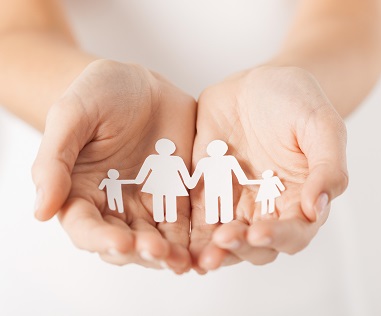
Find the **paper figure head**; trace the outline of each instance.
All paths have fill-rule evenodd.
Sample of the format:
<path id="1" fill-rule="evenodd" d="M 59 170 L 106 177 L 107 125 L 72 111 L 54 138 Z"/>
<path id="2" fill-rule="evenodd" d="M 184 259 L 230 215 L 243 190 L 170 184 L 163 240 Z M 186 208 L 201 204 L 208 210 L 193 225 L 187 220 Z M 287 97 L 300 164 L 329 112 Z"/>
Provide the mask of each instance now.
<path id="1" fill-rule="evenodd" d="M 114 179 L 115 180 L 119 178 L 119 173 L 118 171 L 114 169 L 110 169 L 107 174 L 109 175 L 107 176 L 111 179 Z"/>
<path id="2" fill-rule="evenodd" d="M 163 138 L 159 140 L 158 140 L 155 145 L 155 150 L 161 155 L 168 155 L 168 156 L 174 153 L 176 149 L 176 147 L 174 143 L 171 140 Z"/>
<path id="3" fill-rule="evenodd" d="M 228 149 L 228 146 L 224 141 L 220 140 L 215 140 L 211 142 L 210 142 L 207 147 L 207 152 L 210 157 L 223 156 L 225 155 Z"/>
<path id="4" fill-rule="evenodd" d="M 262 173 L 262 177 L 265 179 L 273 177 L 274 173 L 272 170 L 267 170 Z"/>

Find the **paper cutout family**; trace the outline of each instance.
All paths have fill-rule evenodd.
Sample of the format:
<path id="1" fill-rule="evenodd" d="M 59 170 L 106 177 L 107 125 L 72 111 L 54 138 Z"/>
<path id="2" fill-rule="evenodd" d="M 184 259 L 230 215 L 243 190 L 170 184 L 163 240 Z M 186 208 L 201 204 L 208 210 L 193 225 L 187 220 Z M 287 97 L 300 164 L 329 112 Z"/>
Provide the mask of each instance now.
<path id="1" fill-rule="evenodd" d="M 197 164 L 193 175 L 191 177 L 182 157 L 172 155 L 176 149 L 175 143 L 164 138 L 156 141 L 155 148 L 158 154 L 152 154 L 146 158 L 135 180 L 120 180 L 118 171 L 114 169 L 108 170 L 108 178 L 103 179 L 99 187 L 100 191 L 106 188 L 108 205 L 109 209 L 120 213 L 124 212 L 122 193 L 122 184 L 141 184 L 146 180 L 141 191 L 153 195 L 153 217 L 156 222 L 163 222 L 165 217 L 166 222 L 175 222 L 177 218 L 177 196 L 189 196 L 187 189 L 194 189 L 202 176 L 204 174 L 205 208 L 206 223 L 213 224 L 218 222 L 227 223 L 233 220 L 234 213 L 233 206 L 233 190 L 232 173 L 234 173 L 240 185 L 260 185 L 255 202 L 261 202 L 261 214 L 273 213 L 275 209 L 275 198 L 280 196 L 285 187 L 272 170 L 267 170 L 262 173 L 263 180 L 249 180 L 246 176 L 235 157 L 230 155 L 225 155 L 228 149 L 227 144 L 220 140 L 215 140 L 209 143 L 206 150 L 209 157 L 202 158 Z"/>

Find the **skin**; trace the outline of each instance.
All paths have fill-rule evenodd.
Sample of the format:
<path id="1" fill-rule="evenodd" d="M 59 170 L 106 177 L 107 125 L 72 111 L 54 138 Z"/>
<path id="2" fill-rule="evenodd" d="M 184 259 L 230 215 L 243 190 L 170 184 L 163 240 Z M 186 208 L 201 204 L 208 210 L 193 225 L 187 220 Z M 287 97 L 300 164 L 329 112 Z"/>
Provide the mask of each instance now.
<path id="1" fill-rule="evenodd" d="M 357 107 L 373 86 L 381 70 L 380 2 L 376 0 L 317 0 L 301 1 L 292 26 L 279 53 L 266 63 L 233 75 L 206 89 L 199 98 L 197 109 L 195 100 L 160 76 L 141 66 L 102 60 L 83 51 L 78 47 L 58 3 L 54 1 L 32 0 L 3 0 L 0 7 L 0 103 L 45 134 L 33 169 L 33 176 L 37 193 L 35 217 L 46 221 L 56 214 L 76 246 L 99 254 L 107 262 L 121 265 L 133 262 L 155 268 L 168 266 L 177 273 L 187 272 L 191 266 L 200 273 L 242 261 L 263 264 L 273 261 L 279 252 L 294 254 L 306 247 L 328 216 L 330 201 L 345 190 L 348 180 L 345 159 L 346 134 L 343 119 Z M 227 224 L 208 225 L 204 223 L 203 194 L 200 184 L 192 193 L 190 201 L 187 197 L 179 199 L 178 223 L 153 223 L 150 207 L 152 203 L 150 195 L 138 194 L 139 187 L 125 186 L 130 194 L 124 194 L 125 214 L 107 210 L 105 194 L 97 188 L 110 167 L 117 168 L 123 179 L 134 178 L 145 158 L 154 151 L 155 140 L 164 137 L 171 139 L 178 146 L 175 154 L 182 157 L 189 168 L 206 155 L 206 146 L 212 139 L 222 139 L 229 144 L 229 154 L 235 155 L 249 178 L 260 178 L 262 170 L 273 169 L 285 185 L 286 191 L 276 201 L 276 214 L 259 219 L 260 205 L 254 202 L 257 187 L 235 185 L 236 220 Z M 190 219 L 193 230 L 189 236 Z"/>
<path id="2" fill-rule="evenodd" d="M 105 193 L 97 188 L 111 165 L 118 169 L 121 179 L 135 179 L 144 160 L 153 150 L 158 137 L 169 137 L 179 144 L 176 153 L 183 157 L 189 169 L 195 130 L 193 123 L 196 115 L 196 105 L 194 99 L 183 93 L 161 77 L 139 66 L 122 64 L 110 61 L 97 61 L 90 64 L 86 69 L 72 84 L 61 99 L 50 109 L 46 124 L 45 133 L 38 156 L 33 167 L 33 179 L 38 186 L 40 202 L 38 216 L 49 218 L 59 209 L 58 216 L 62 225 L 77 247 L 94 252 L 98 252 L 105 261 L 120 265 L 133 262 L 149 267 L 168 266 L 179 274 L 189 270 L 191 266 L 189 251 L 190 202 L 188 197 L 179 198 L 178 219 L 176 223 L 154 223 L 152 216 L 152 196 L 148 194 L 140 194 L 141 186 L 134 185 L 127 188 L 129 194 L 123 194 L 125 212 L 121 214 L 108 210 Z"/>
<path id="3" fill-rule="evenodd" d="M 344 123 L 327 98 L 314 78 L 307 72 L 298 68 L 281 68 L 264 66 L 240 74 L 206 90 L 199 99 L 197 129 L 192 161 L 196 162 L 205 155 L 206 144 L 215 138 L 225 140 L 229 146 L 229 153 L 236 156 L 249 179 L 261 179 L 261 173 L 267 169 L 275 170 L 287 189 L 276 201 L 277 213 L 261 218 L 261 204 L 254 201 L 259 186 L 241 186 L 236 182 L 234 188 L 234 198 L 235 220 L 226 224 L 206 225 L 204 218 L 204 193 L 201 185 L 192 194 L 192 238 L 191 249 L 198 271 L 214 269 L 223 264 L 232 264 L 243 260 L 258 264 L 264 264 L 273 261 L 279 252 L 295 253 L 306 246 L 327 218 L 329 206 L 316 205 L 321 194 L 328 197 L 326 203 L 344 191 L 348 182 L 345 155 L 346 132 Z M 300 79 L 290 81 L 290 77 Z"/>

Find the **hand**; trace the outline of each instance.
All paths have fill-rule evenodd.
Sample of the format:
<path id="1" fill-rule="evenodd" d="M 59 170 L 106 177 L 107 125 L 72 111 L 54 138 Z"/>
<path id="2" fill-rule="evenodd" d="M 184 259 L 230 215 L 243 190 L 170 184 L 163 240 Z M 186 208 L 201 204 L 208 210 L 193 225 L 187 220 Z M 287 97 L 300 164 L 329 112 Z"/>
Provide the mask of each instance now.
<path id="1" fill-rule="evenodd" d="M 244 261 L 248 261 L 254 264 L 264 264 L 275 260 L 279 252 L 293 254 L 305 248 L 328 216 L 330 201 L 344 191 L 347 185 L 347 176 L 345 151 L 346 143 L 346 131 L 344 123 L 334 109 L 314 78 L 302 69 L 265 66 L 243 72 L 229 78 L 223 82 L 205 90 L 200 97 L 198 107 L 197 130 L 193 153 L 193 164 L 196 165 L 201 158 L 206 156 L 206 146 L 211 140 L 218 139 L 226 141 L 229 146 L 229 153 L 237 158 L 249 179 L 261 179 L 261 172 L 271 168 L 287 188 L 276 201 L 276 210 L 274 214 L 261 217 L 260 203 L 254 203 L 258 186 L 240 186 L 235 180 L 234 189 L 234 198 L 235 220 L 226 224 L 205 225 L 204 195 L 201 185 L 191 192 L 192 209 L 192 228 L 190 249 L 195 261 L 195 268 L 201 273 L 226 265 Z"/>
<path id="2" fill-rule="evenodd" d="M 101 60 L 90 64 L 68 89 L 60 101 L 51 108 L 47 119 L 45 132 L 39 152 L 33 168 L 33 177 L 38 192 L 36 217 L 42 220 L 48 220 L 57 212 L 61 223 L 77 247 L 93 252 L 98 252 L 105 261 L 121 265 L 132 262 L 151 267 L 169 266 L 177 273 L 183 273 L 191 268 L 191 259 L 188 249 L 189 241 L 190 202 L 188 197 L 178 198 L 178 219 L 176 223 L 154 223 L 152 216 L 152 200 L 151 195 L 140 192 L 141 186 L 129 185 L 123 187 L 124 192 L 123 196 L 125 213 L 121 214 L 108 210 L 105 192 L 98 189 L 99 184 L 111 167 L 120 171 L 120 179 L 134 179 L 145 158 L 154 151 L 155 142 L 162 137 L 169 138 L 178 145 L 176 154 L 183 157 L 189 169 L 194 138 L 196 105 L 195 101 L 158 75 L 139 66 Z"/>

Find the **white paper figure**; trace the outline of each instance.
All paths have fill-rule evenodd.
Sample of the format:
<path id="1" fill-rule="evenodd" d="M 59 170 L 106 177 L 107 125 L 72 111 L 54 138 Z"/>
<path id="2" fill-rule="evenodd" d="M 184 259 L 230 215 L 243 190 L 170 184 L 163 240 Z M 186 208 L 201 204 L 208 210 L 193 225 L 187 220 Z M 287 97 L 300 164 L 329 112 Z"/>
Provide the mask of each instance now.
<path id="1" fill-rule="evenodd" d="M 227 223 L 233 220 L 233 195 L 232 172 L 234 172 L 240 184 L 247 184 L 248 179 L 241 168 L 236 158 L 230 155 L 225 155 L 228 149 L 228 145 L 224 142 L 220 140 L 213 140 L 207 147 L 207 153 L 209 157 L 203 158 L 199 161 L 189 183 L 190 190 L 196 186 L 202 174 L 204 174 L 205 204 L 206 223 L 211 224 L 217 223 L 219 220 L 219 203 L 220 205 L 220 221 L 223 223 Z"/>
<path id="2" fill-rule="evenodd" d="M 274 172 L 271 170 L 267 170 L 262 173 L 263 180 L 248 180 L 247 184 L 261 184 L 255 202 L 261 202 L 261 215 L 264 215 L 268 213 L 272 214 L 275 210 L 275 199 L 281 195 L 280 192 L 285 190 L 285 187 L 277 176 L 274 176 Z"/>
<path id="3" fill-rule="evenodd" d="M 102 190 L 106 187 L 106 192 L 108 204 L 109 209 L 115 211 L 117 207 L 119 214 L 124 212 L 123 200 L 122 195 L 122 184 L 131 184 L 135 183 L 134 180 L 118 180 L 119 176 L 119 172 L 114 169 L 110 169 L 107 174 L 109 178 L 103 179 L 99 186 L 99 189 Z"/>
<path id="4" fill-rule="evenodd" d="M 190 180 L 190 176 L 183 159 L 177 156 L 170 156 L 175 152 L 176 148 L 175 144 L 171 141 L 167 139 L 161 139 L 156 142 L 155 147 L 158 155 L 154 154 L 147 157 L 136 178 L 135 183 L 140 185 L 147 177 L 147 180 L 143 186 L 142 191 L 153 195 L 153 217 L 156 222 L 164 222 L 164 208 L 165 210 L 165 217 L 167 222 L 175 222 L 177 219 L 177 196 L 189 196 L 188 192 L 182 180 L 186 183 Z"/>

